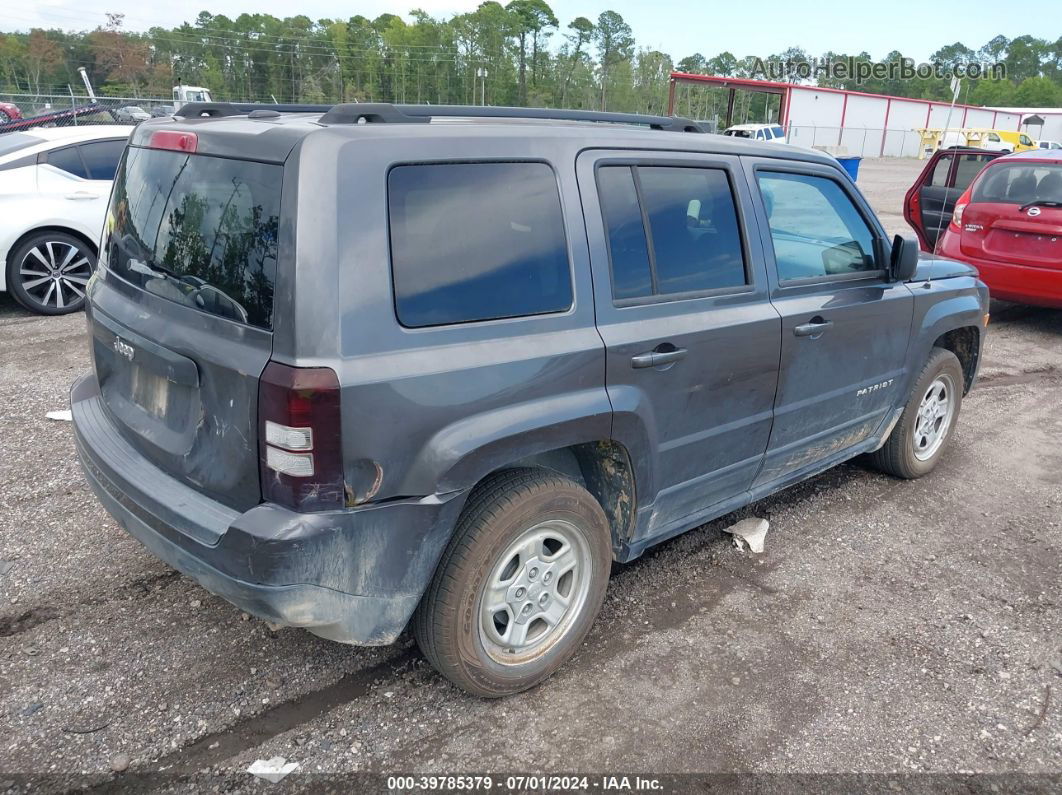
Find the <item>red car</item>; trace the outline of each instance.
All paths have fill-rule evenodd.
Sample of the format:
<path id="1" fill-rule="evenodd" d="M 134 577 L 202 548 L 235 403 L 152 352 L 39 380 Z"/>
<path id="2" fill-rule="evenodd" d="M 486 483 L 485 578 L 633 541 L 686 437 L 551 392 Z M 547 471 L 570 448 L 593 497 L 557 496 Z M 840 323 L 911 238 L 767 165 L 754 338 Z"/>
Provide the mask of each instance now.
<path id="1" fill-rule="evenodd" d="M 1042 150 L 999 156 L 980 150 L 958 149 L 936 153 L 905 199 L 905 218 L 917 232 L 923 249 L 976 266 L 994 298 L 1026 304 L 1062 308 L 1062 152 Z"/>
<path id="2" fill-rule="evenodd" d="M 10 121 L 21 119 L 22 115 L 19 109 L 16 105 L 4 102 L 0 102 L 0 124 L 6 123 Z"/>

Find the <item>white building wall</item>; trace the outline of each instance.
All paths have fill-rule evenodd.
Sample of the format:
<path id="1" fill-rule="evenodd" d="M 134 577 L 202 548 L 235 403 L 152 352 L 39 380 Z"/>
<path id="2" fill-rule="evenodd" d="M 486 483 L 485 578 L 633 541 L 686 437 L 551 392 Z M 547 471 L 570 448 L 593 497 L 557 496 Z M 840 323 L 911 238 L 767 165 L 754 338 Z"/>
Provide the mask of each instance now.
<path id="1" fill-rule="evenodd" d="M 985 128 L 991 128 L 993 124 L 995 116 L 995 112 L 989 109 L 979 109 L 969 108 L 966 113 L 966 120 L 964 125 L 960 121 L 960 125 L 952 125 L 955 127 L 962 126 L 974 128 L 980 127 Z"/>
<path id="2" fill-rule="evenodd" d="M 797 145 L 809 147 L 818 146 L 835 146 L 839 135 L 844 104 L 844 94 L 803 88 L 794 88 L 790 93 L 790 101 L 788 113 L 789 133 L 789 142 Z"/>
<path id="3" fill-rule="evenodd" d="M 850 155 L 866 157 L 889 156 L 918 157 L 921 137 L 915 131 L 926 127 L 935 128 L 978 127 L 1017 130 L 1023 115 L 1016 112 L 957 105 L 952 111 L 949 104 L 888 97 L 828 91 L 802 86 L 795 86 L 790 90 L 788 116 L 789 141 L 793 144 L 810 147 L 843 146 Z M 1043 127 L 1021 128 L 1033 137 L 1062 141 L 1062 112 L 1040 112 L 1046 121 Z"/>
<path id="4" fill-rule="evenodd" d="M 914 130 L 925 128 L 928 110 L 927 103 L 893 98 L 890 103 L 888 122 L 884 143 L 880 154 L 887 156 L 918 157 L 920 137 Z"/>
<path id="5" fill-rule="evenodd" d="M 848 97 L 843 131 L 841 135 L 841 144 L 850 154 L 865 157 L 877 157 L 880 153 L 885 122 L 887 99 L 880 97 L 870 97 L 851 93 Z"/>
<path id="6" fill-rule="evenodd" d="M 1023 129 L 1028 130 L 1030 135 L 1037 139 L 1044 139 L 1056 141 L 1062 143 L 1062 113 L 1057 114 L 1039 114 L 1044 118 L 1045 122 L 1042 129 L 1036 125 L 1028 127 L 1023 127 Z"/>

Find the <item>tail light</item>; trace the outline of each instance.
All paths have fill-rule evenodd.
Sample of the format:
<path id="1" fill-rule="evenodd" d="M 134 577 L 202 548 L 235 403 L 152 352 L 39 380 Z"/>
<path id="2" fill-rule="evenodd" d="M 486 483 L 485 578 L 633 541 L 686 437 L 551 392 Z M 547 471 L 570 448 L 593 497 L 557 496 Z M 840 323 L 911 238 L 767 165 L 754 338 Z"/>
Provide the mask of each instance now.
<path id="1" fill-rule="evenodd" d="M 969 203 L 972 191 L 968 188 L 959 198 L 955 204 L 950 224 L 955 227 L 955 231 L 961 231 L 962 227 L 962 219 L 965 209 Z"/>
<path id="2" fill-rule="evenodd" d="M 300 511 L 321 511 L 341 508 L 346 504 L 341 433 L 340 388 L 336 373 L 328 368 L 298 368 L 271 361 L 259 380 L 259 439 L 261 484 L 264 499 Z"/>

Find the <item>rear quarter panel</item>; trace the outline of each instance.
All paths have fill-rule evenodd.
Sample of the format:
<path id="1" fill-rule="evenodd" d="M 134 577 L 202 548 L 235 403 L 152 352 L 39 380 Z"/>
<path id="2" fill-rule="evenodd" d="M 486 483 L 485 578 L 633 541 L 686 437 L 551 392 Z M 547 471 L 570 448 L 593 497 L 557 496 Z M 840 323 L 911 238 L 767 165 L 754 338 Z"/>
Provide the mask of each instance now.
<path id="1" fill-rule="evenodd" d="M 343 385 L 342 408 L 348 503 L 466 490 L 490 471 L 522 457 L 569 444 L 609 438 L 612 411 L 604 387 L 604 350 L 595 326 L 586 239 L 575 186 L 574 155 L 556 142 L 529 146 L 525 138 L 517 147 L 500 137 L 476 140 L 474 150 L 458 132 L 419 139 L 414 150 L 395 124 L 382 132 L 366 129 L 355 140 L 340 130 L 311 134 L 293 154 L 299 200 L 294 281 L 290 288 L 294 322 L 288 332 L 277 331 L 273 357 L 293 364 L 334 366 Z M 574 301 L 571 310 L 557 314 L 415 329 L 401 327 L 396 318 L 391 278 L 386 191 L 388 170 L 396 164 L 452 160 L 534 160 L 550 163 L 558 179 L 572 270 Z"/>

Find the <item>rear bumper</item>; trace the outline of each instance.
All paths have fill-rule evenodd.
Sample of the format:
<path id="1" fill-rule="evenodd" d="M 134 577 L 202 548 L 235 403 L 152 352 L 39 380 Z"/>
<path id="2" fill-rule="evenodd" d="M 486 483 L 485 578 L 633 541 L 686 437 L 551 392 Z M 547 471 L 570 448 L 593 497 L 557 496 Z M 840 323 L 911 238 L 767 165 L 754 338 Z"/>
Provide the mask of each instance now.
<path id="1" fill-rule="evenodd" d="M 948 230 L 943 238 L 938 250 L 939 254 L 967 263 L 977 268 L 981 279 L 988 285 L 992 298 L 1026 304 L 1056 308 L 1062 308 L 1062 269 L 1056 269 L 1007 263 L 966 255 L 960 249 L 958 236 Z"/>
<path id="2" fill-rule="evenodd" d="M 272 504 L 262 504 L 242 513 L 213 501 L 155 467 L 125 441 L 102 405 L 95 376 L 91 374 L 74 383 L 71 394 L 76 446 L 87 480 L 108 512 L 157 557 L 243 610 L 276 623 L 306 628 L 318 635 L 345 643 L 380 645 L 392 642 L 402 632 L 433 574 L 460 509 L 462 493 L 326 513 L 299 514 Z"/>

